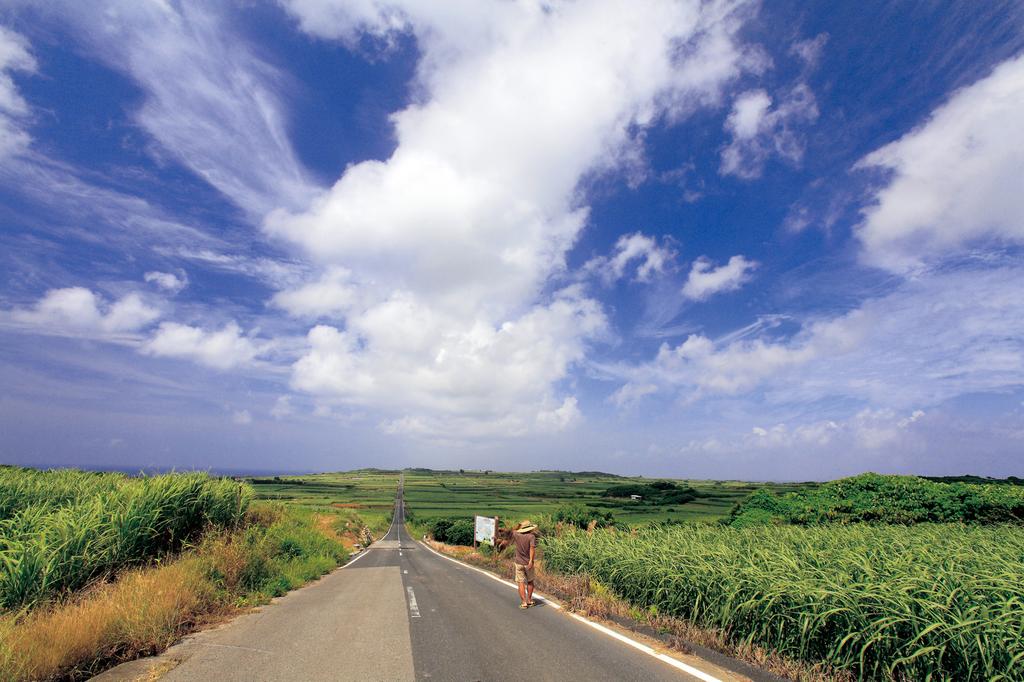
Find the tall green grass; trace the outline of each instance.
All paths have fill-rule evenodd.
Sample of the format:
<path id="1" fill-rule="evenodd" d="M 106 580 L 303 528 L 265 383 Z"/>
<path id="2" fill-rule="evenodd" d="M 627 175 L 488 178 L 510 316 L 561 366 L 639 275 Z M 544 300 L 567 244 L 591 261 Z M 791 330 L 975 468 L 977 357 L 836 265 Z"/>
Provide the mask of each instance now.
<path id="1" fill-rule="evenodd" d="M 0 520 L 9 518 L 21 509 L 32 506 L 59 506 L 84 500 L 105 492 L 113 492 L 131 483 L 131 479 L 121 473 L 87 472 L 73 469 L 51 470 L 46 471 L 2 465 L 0 469 Z"/>
<path id="2" fill-rule="evenodd" d="M 635 605 L 726 632 L 734 641 L 758 644 L 795 659 L 828 662 L 863 679 L 964 680 L 1024 680 L 1024 532 L 1017 526 L 970 526 L 959 525 L 873 526 L 859 525 L 811 527 L 779 526 L 740 528 L 695 525 L 645 529 L 635 534 L 572 531 L 545 541 L 546 566 L 551 569 L 589 574 Z"/>
<path id="3" fill-rule="evenodd" d="M 252 496 L 251 489 L 229 480 L 212 478 L 204 474 L 179 474 L 134 478 L 118 474 L 97 474 L 68 470 L 45 472 L 5 467 L 0 473 L 0 601 L 1 608 L 28 607 L 64 591 L 76 589 L 99 576 L 179 548 L 186 541 L 196 538 L 208 526 L 225 527 L 238 523 Z"/>

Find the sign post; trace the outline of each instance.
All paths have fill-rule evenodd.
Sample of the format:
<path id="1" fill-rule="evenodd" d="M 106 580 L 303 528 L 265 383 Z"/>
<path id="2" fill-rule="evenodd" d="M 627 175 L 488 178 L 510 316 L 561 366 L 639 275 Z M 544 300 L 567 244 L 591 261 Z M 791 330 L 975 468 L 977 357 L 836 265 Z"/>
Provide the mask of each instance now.
<path id="1" fill-rule="evenodd" d="M 497 525 L 497 521 L 496 517 L 491 517 L 475 516 L 474 543 L 474 550 L 477 546 L 477 543 L 494 545 L 495 539 L 495 533 Z"/>

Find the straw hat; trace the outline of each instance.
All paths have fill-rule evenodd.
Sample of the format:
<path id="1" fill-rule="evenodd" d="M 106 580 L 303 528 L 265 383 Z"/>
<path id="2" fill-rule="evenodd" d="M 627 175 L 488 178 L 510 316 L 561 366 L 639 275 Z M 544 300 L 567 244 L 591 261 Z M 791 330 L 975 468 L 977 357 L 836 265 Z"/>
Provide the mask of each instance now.
<path id="1" fill-rule="evenodd" d="M 528 533 L 536 529 L 538 527 L 529 520 L 524 520 L 519 523 L 517 527 L 516 532 L 521 533 Z"/>

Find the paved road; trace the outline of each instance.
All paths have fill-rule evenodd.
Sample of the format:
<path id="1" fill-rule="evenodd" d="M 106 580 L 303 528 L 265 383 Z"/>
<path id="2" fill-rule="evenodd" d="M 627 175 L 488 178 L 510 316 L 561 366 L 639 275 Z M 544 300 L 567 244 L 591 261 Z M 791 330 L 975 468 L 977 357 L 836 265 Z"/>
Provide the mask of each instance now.
<path id="1" fill-rule="evenodd" d="M 674 681 L 695 679 L 656 659 L 574 620 L 543 601 L 529 610 L 521 610 L 515 590 L 478 572 L 434 554 L 411 539 L 401 521 L 403 509 L 400 486 L 395 509 L 395 521 L 386 536 L 348 566 L 222 628 L 194 635 L 161 656 L 165 666 L 176 664 L 162 679 L 170 681 L 233 680 L 311 681 L 318 680 L 503 680 Z"/>

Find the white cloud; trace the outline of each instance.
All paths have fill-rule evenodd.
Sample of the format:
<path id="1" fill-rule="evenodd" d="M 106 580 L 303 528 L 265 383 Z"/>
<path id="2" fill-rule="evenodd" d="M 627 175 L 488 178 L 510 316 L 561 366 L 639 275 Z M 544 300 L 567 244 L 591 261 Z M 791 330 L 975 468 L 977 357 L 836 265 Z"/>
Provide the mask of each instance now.
<path id="1" fill-rule="evenodd" d="M 756 136 L 761 128 L 772 102 L 772 100 L 764 90 L 757 90 L 743 93 L 737 98 L 727 121 L 727 127 L 731 130 L 737 140 L 748 140 Z"/>
<path id="2" fill-rule="evenodd" d="M 658 392 L 658 385 L 651 383 L 636 384 L 634 383 L 626 383 L 614 392 L 607 400 L 620 409 L 631 407 L 635 405 L 644 397 Z"/>
<path id="3" fill-rule="evenodd" d="M 133 293 L 109 303 L 89 289 L 81 287 L 50 289 L 32 309 L 15 309 L 8 314 L 9 319 L 15 323 L 43 333 L 101 338 L 108 336 L 117 336 L 137 331 L 155 321 L 160 315 L 160 311 L 144 302 L 139 295 Z"/>
<path id="4" fill-rule="evenodd" d="M 288 137 L 286 117 L 277 93 L 287 86 L 285 76 L 256 55 L 240 36 L 234 33 L 221 5 L 184 0 L 176 3 L 115 0 L 88 3 L 66 0 L 35 8 L 72 27 L 74 35 L 94 54 L 133 79 L 145 93 L 142 105 L 135 114 L 140 125 L 155 138 L 162 148 L 256 218 L 279 206 L 298 207 L 305 205 L 315 189 L 292 149 Z"/>
<path id="5" fill-rule="evenodd" d="M 635 280 L 641 282 L 649 282 L 654 275 L 662 273 L 675 255 L 674 251 L 667 247 L 659 246 L 655 239 L 638 232 L 633 234 L 623 235 L 616 242 L 613 253 L 610 257 L 597 257 L 586 263 L 582 269 L 586 272 L 596 272 L 608 285 L 624 277 L 628 268 L 632 263 L 637 262 Z"/>
<path id="6" fill-rule="evenodd" d="M 562 431 L 577 423 L 583 418 L 578 406 L 578 401 L 576 397 L 566 397 L 561 406 L 554 409 L 538 412 L 536 419 L 540 430 L 553 432 Z"/>
<path id="7" fill-rule="evenodd" d="M 606 321 L 595 301 L 581 297 L 577 289 L 564 290 L 550 305 L 534 307 L 522 317 L 496 328 L 481 322 L 462 332 L 456 319 L 446 318 L 409 295 L 398 296 L 371 309 L 358 318 L 351 319 L 345 331 L 323 324 L 309 331 L 309 352 L 294 365 L 293 388 L 349 405 L 390 408 L 403 416 L 387 422 L 387 431 L 428 435 L 474 434 L 521 435 L 542 426 L 569 425 L 577 407 L 571 396 L 557 397 L 551 384 L 565 378 L 571 366 L 583 360 L 586 342 L 604 332 Z"/>
<path id="8" fill-rule="evenodd" d="M 272 304 L 297 317 L 341 317 L 354 307 L 358 293 L 356 287 L 350 282 L 351 272 L 339 266 L 328 269 L 319 280 L 279 292 L 272 299 Z"/>
<path id="9" fill-rule="evenodd" d="M 833 318 L 804 321 L 800 332 L 780 339 L 770 327 L 758 338 L 728 336 L 717 342 L 702 335 L 692 335 L 676 347 L 664 344 L 651 362 L 638 366 L 602 366 L 608 376 L 623 378 L 627 384 L 650 384 L 690 401 L 717 396 L 760 396 L 775 405 L 805 404 L 824 399 L 838 398 L 894 410 L 922 409 L 965 394 L 1011 390 L 1024 385 L 1024 297 L 1020 297 L 1020 282 L 1024 280 L 1024 271 L 1013 266 L 983 270 L 960 270 L 907 280 L 886 295 L 864 301 L 857 309 Z"/>
<path id="10" fill-rule="evenodd" d="M 989 76 L 955 93 L 918 128 L 863 158 L 855 167 L 885 169 L 892 176 L 875 197 L 875 202 L 864 211 L 864 220 L 857 230 L 867 262 L 898 272 L 908 272 L 963 251 L 980 242 L 991 240 L 1017 244 L 1024 243 L 1024 194 L 1021 190 L 1024 164 L 1024 54 L 1001 64 Z"/>
<path id="11" fill-rule="evenodd" d="M 28 42 L 20 35 L 0 25 L 0 161 L 16 154 L 27 148 L 31 138 L 24 129 L 25 120 L 29 113 L 28 105 L 19 92 L 11 76 L 11 72 L 18 71 L 31 73 L 36 71 L 37 65 L 29 49 Z"/>
<path id="12" fill-rule="evenodd" d="M 691 441 L 682 448 L 683 453 L 705 453 L 730 454 L 764 450 L 785 452 L 814 450 L 831 453 L 840 452 L 851 453 L 855 452 L 895 450 L 901 452 L 920 449 L 924 439 L 923 434 L 915 430 L 915 424 L 925 417 L 925 411 L 916 410 L 909 414 L 890 409 L 868 409 L 861 410 L 842 419 L 828 419 L 797 424 L 796 426 L 780 423 L 767 428 L 754 426 L 749 433 L 731 436 L 725 434 Z"/>
<path id="13" fill-rule="evenodd" d="M 282 419 L 291 415 L 294 413 L 294 409 L 291 403 L 291 396 L 283 395 L 278 397 L 270 411 L 271 416 L 276 419 Z"/>
<path id="14" fill-rule="evenodd" d="M 158 247 L 153 250 L 164 256 L 186 259 L 219 270 L 260 280 L 275 288 L 294 287 L 306 277 L 311 269 L 304 264 L 288 260 L 279 260 L 263 257 L 252 257 L 235 253 L 226 253 L 210 248 L 192 248 L 178 245 L 174 247 Z"/>
<path id="15" fill-rule="evenodd" d="M 183 271 L 180 276 L 173 273 L 169 273 L 156 271 L 145 272 L 144 281 L 155 284 L 158 287 L 172 294 L 176 294 L 188 286 L 188 277 Z"/>
<path id="16" fill-rule="evenodd" d="M 245 409 L 233 412 L 232 417 L 232 422 L 237 425 L 248 425 L 252 423 L 253 419 L 249 411 Z"/>
<path id="17" fill-rule="evenodd" d="M 226 370 L 249 364 L 267 350 L 266 345 L 243 335 L 238 325 L 232 321 L 218 331 L 209 331 L 199 328 L 172 322 L 164 322 L 142 348 L 143 353 L 161 357 L 188 358 L 215 369 Z"/>
<path id="18" fill-rule="evenodd" d="M 760 177 L 769 158 L 777 156 L 792 164 L 797 164 L 803 159 L 804 147 L 803 139 L 794 129 L 798 124 L 816 121 L 819 113 L 814 95 L 806 84 L 799 83 L 772 109 L 772 100 L 764 90 L 755 90 L 744 92 L 737 97 L 725 124 L 725 130 L 732 135 L 732 140 L 721 152 L 720 174 L 733 175 L 743 179 L 752 179 Z"/>
<path id="19" fill-rule="evenodd" d="M 749 260 L 741 255 L 732 256 L 727 264 L 716 268 L 711 260 L 704 258 L 698 258 L 693 264 L 686 282 L 682 290 L 684 296 L 692 300 L 703 301 L 717 293 L 737 290 L 750 279 L 752 271 L 757 268 L 757 263 Z"/>
<path id="20" fill-rule="evenodd" d="M 830 37 L 828 33 L 823 32 L 812 38 L 794 42 L 791 46 L 790 53 L 795 55 L 802 59 L 808 67 L 812 67 L 816 66 L 820 58 L 822 52 Z"/>
<path id="21" fill-rule="evenodd" d="M 310 351 L 294 366 L 293 387 L 329 399 L 383 409 L 385 430 L 435 436 L 493 433 L 508 435 L 568 426 L 576 419 L 578 405 L 558 384 L 606 325 L 598 304 L 579 292 L 544 294 L 587 220 L 586 183 L 596 174 L 636 168 L 642 132 L 662 117 L 678 118 L 697 106 L 718 101 L 722 87 L 755 62 L 734 38 L 749 4 L 656 1 L 639 5 L 621 0 L 548 4 L 475 1 L 449 4 L 406 2 L 339 3 L 322 0 L 295 0 L 285 4 L 308 33 L 354 43 L 367 34 L 387 43 L 403 32 L 414 33 L 420 53 L 413 104 L 392 115 L 398 147 L 388 160 L 356 163 L 306 212 L 277 211 L 265 223 L 270 234 L 300 244 L 325 272 L 320 280 L 279 293 L 273 303 L 298 315 L 344 316 L 344 327 L 320 326 L 309 332 Z M 666 253 L 640 234 L 625 238 L 608 267 L 623 274 L 636 261 L 638 279 L 648 279 L 663 267 Z"/>

